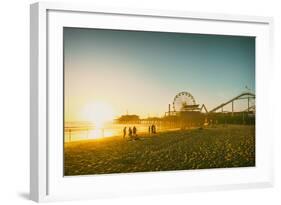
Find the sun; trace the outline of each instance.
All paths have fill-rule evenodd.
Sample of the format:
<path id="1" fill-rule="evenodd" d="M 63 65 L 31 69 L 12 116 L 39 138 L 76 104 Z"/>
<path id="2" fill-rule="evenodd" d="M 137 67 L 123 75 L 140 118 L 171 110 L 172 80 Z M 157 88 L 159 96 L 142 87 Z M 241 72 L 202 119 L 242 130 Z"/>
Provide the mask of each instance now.
<path id="1" fill-rule="evenodd" d="M 95 102 L 87 104 L 83 107 L 83 108 L 81 113 L 82 115 L 83 120 L 88 121 L 92 123 L 98 128 L 99 128 L 103 127 L 106 122 L 112 121 L 114 117 L 114 113 L 112 107 L 108 104 L 104 102 Z"/>

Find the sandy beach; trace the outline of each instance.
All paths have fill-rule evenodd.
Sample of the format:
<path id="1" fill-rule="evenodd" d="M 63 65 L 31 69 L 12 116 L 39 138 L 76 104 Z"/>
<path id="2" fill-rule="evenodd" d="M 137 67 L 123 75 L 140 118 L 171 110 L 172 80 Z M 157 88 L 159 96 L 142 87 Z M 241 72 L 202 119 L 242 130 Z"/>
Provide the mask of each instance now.
<path id="1" fill-rule="evenodd" d="M 64 172 L 65 176 L 119 173 L 158 171 L 180 170 L 237 167 L 244 167 L 255 166 L 255 127 L 251 125 L 233 125 L 223 126 L 221 125 L 213 128 L 196 129 L 181 131 L 174 131 L 164 132 L 152 135 L 140 135 L 140 140 L 129 141 L 125 140 L 120 136 L 91 140 L 87 140 L 65 143 L 64 150 Z"/>

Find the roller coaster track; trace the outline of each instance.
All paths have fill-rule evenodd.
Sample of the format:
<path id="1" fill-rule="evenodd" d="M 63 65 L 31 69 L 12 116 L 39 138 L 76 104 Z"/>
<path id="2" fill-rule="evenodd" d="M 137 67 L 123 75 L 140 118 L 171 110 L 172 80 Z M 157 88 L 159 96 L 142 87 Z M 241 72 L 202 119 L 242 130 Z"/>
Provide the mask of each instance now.
<path id="1" fill-rule="evenodd" d="M 223 103 L 220 105 L 209 111 L 209 113 L 215 112 L 219 109 L 223 109 L 223 107 L 231 103 L 232 103 L 232 113 L 234 110 L 234 105 L 233 107 L 234 101 L 242 99 L 248 99 L 248 108 L 245 110 L 249 111 L 250 108 L 249 103 L 249 99 L 255 99 L 255 94 L 248 92 L 244 92 L 228 101 L 224 103 Z"/>

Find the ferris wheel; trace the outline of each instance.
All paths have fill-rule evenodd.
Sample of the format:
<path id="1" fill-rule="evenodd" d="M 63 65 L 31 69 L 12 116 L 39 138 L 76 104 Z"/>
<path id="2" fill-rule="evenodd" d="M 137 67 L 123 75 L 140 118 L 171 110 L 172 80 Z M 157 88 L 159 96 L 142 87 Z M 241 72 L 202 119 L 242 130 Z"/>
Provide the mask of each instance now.
<path id="1" fill-rule="evenodd" d="M 180 92 L 174 97 L 173 106 L 174 111 L 177 112 L 191 111 L 197 109 L 199 105 L 197 105 L 193 96 L 188 92 Z"/>

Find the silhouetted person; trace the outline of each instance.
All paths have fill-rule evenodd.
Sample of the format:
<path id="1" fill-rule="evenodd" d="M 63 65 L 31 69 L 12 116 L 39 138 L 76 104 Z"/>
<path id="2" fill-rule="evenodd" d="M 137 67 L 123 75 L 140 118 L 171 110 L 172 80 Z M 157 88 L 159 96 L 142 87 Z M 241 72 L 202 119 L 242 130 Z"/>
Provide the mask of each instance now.
<path id="1" fill-rule="evenodd" d="M 156 134 L 156 127 L 153 123 L 152 128 L 152 133 L 155 134 Z"/>
<path id="2" fill-rule="evenodd" d="M 148 131 L 150 135 L 151 133 L 151 126 L 149 126 Z"/>
<path id="3" fill-rule="evenodd" d="M 133 128 L 133 136 L 135 136 L 136 138 L 137 134 L 137 130 L 135 126 Z"/>
<path id="4" fill-rule="evenodd" d="M 126 131 L 127 127 L 124 127 L 123 130 L 123 140 L 126 136 Z"/>
<path id="5" fill-rule="evenodd" d="M 130 126 L 129 128 L 129 134 L 130 140 L 132 137 L 132 130 Z"/>

